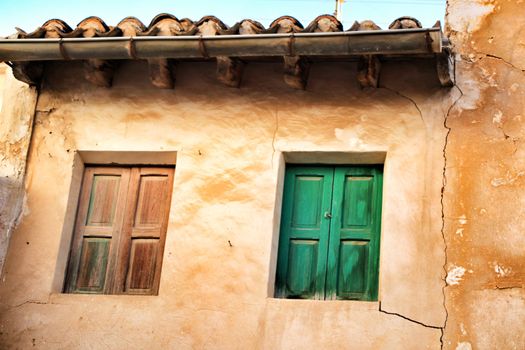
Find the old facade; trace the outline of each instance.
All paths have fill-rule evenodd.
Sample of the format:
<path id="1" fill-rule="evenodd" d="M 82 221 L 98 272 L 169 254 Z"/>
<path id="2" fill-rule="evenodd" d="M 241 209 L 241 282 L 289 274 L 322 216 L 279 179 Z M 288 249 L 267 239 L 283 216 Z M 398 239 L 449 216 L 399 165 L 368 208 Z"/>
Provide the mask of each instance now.
<path id="1" fill-rule="evenodd" d="M 521 349 L 525 347 L 524 241 L 520 217 L 524 186 L 521 142 L 524 108 L 525 2 L 450 0 L 445 31 L 453 47 L 455 86 L 444 88 L 443 66 L 431 55 L 402 54 L 394 60 L 383 56 L 380 65 L 367 55 L 362 59 L 321 58 L 301 60 L 291 57 L 277 60 L 219 58 L 175 63 L 154 56 L 148 60 L 124 60 L 118 66 L 96 59 L 47 62 L 38 88 L 19 82 L 6 67 L 2 76 L 2 157 L 0 161 L 0 226 L 3 269 L 0 287 L 0 345 L 10 349 L 110 348 L 245 349 L 343 348 L 390 349 Z M 377 289 L 358 297 L 338 287 L 334 300 L 326 300 L 332 289 L 318 282 L 316 274 L 289 279 L 288 292 L 306 300 L 275 297 L 283 222 L 287 221 L 286 202 L 295 196 L 286 180 L 293 169 L 331 178 L 329 198 L 335 205 L 317 213 L 330 239 L 342 228 L 329 226 L 336 209 L 337 175 L 350 169 L 369 169 L 373 163 L 382 175 L 381 213 L 351 217 L 349 228 L 380 219 L 378 258 L 375 272 L 364 279 L 378 281 Z M 66 285 L 72 259 L 82 266 L 85 252 L 72 250 L 73 242 L 87 238 L 102 243 L 109 235 L 86 230 L 79 222 L 106 222 L 113 215 L 126 223 L 126 209 L 83 202 L 89 169 L 121 172 L 129 181 L 145 167 L 174 170 L 173 183 L 166 182 L 170 197 L 169 205 L 158 204 L 167 196 L 147 196 L 124 200 L 145 209 L 143 230 L 150 229 L 166 215 L 164 250 L 154 262 L 162 270 L 149 281 L 138 279 L 134 292 L 131 268 L 120 277 L 117 252 L 104 277 L 90 268 L 84 283 Z M 120 29 L 156 35 L 172 34 L 173 19 L 154 29 L 134 23 Z M 244 21 L 237 29 L 220 28 L 227 36 L 255 30 L 261 38 L 279 34 Z M 324 16 L 308 27 L 314 32 L 340 32 L 336 22 Z M 299 246 L 288 263 L 309 266 L 311 247 Z M 37 66 L 14 65 L 16 77 L 26 81 L 39 77 Z M 177 22 L 181 31 L 208 34 L 214 21 L 201 21 L 199 30 L 183 20 Z M 59 31 L 90 37 L 88 29 L 49 29 L 32 35 L 54 35 Z M 315 201 L 316 188 L 307 184 L 302 206 Z M 134 242 L 163 236 L 149 232 L 129 235 Z M 213 57 L 215 48 L 209 41 L 195 49 Z M 344 263 L 323 271 L 345 277 Z M 371 201 L 348 203 L 358 214 Z M 308 226 L 308 210 L 303 216 L 294 214 L 297 222 Z M 315 281 L 315 296 L 300 293 L 311 288 L 306 282 Z M 112 254 L 99 244 L 92 255 Z M 331 248 L 315 253 L 330 261 Z M 301 30 L 289 19 L 286 32 Z M 117 193 L 111 182 L 100 193 Z M 347 236 L 347 242 L 368 240 L 362 236 Z M 357 180 L 371 176 L 367 171 L 354 175 Z M 349 258 L 363 256 L 351 247 Z M 346 255 L 343 245 L 337 246 L 339 257 Z M 349 189 L 368 194 L 365 186 Z M 317 241 L 313 235 L 294 240 Z M 360 287 L 353 277 L 349 289 Z M 104 34 L 113 29 L 91 28 Z M 110 284 L 97 289 L 101 280 Z M 288 265 L 285 274 L 295 274 Z"/>

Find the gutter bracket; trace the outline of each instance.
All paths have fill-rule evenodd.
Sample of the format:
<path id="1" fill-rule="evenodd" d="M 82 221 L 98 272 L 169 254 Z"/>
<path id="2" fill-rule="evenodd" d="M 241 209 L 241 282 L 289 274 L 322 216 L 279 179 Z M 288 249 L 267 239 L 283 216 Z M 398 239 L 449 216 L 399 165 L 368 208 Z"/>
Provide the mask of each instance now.
<path id="1" fill-rule="evenodd" d="M 61 55 L 64 60 L 71 60 L 71 59 L 67 52 L 65 47 L 64 46 L 63 38 L 60 38 L 59 45 L 59 50 Z"/>
<path id="2" fill-rule="evenodd" d="M 203 40 L 203 36 L 199 34 L 198 45 L 200 53 L 204 58 L 208 58 L 210 57 L 204 42 Z"/>
<path id="3" fill-rule="evenodd" d="M 130 37 L 128 45 L 128 53 L 129 55 L 132 59 L 137 60 L 138 58 L 136 54 L 136 51 L 135 42 L 133 39 L 133 37 Z"/>

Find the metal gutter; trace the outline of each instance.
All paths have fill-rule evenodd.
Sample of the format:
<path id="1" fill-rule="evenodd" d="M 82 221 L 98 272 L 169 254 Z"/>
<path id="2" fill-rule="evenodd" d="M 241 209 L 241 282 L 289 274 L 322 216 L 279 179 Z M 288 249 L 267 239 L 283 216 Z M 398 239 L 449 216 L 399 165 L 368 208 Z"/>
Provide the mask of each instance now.
<path id="1" fill-rule="evenodd" d="M 165 58 L 186 59 L 224 56 L 237 57 L 270 57 L 291 55 L 306 56 L 352 56 L 380 54 L 385 55 L 410 55 L 442 53 L 445 39 L 440 28 L 428 28 L 424 29 L 412 29 L 318 33 L 274 34 L 208 36 L 164 36 L 89 38 L 35 39 L 0 39 L 0 61 L 37 61 L 60 60 L 109 59 L 134 59 Z"/>

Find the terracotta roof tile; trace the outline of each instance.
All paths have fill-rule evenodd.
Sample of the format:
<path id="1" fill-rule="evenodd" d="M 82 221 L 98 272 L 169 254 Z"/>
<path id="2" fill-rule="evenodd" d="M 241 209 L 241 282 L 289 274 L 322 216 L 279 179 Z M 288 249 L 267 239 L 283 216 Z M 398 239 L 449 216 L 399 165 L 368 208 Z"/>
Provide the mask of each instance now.
<path id="1" fill-rule="evenodd" d="M 126 36 L 181 36 L 201 35 L 205 36 L 222 35 L 235 35 L 285 33 L 341 32 L 345 30 L 342 23 L 335 17 L 331 15 L 321 15 L 310 22 L 306 28 L 296 19 L 291 16 L 282 16 L 276 19 L 266 28 L 259 22 L 249 19 L 245 19 L 230 27 L 215 16 L 206 16 L 195 22 L 187 18 L 180 20 L 172 14 L 162 13 L 153 18 L 147 27 L 140 20 L 134 17 L 126 17 L 115 26 L 109 26 L 101 18 L 94 16 L 88 17 L 83 20 L 73 29 L 65 22 L 59 19 L 48 20 L 33 32 L 28 33 L 18 28 L 16 38 L 22 39 L 27 38 L 54 38 Z M 409 17 L 400 17 L 392 22 L 388 29 L 400 29 L 421 28 L 421 24 L 417 19 Z M 347 31 L 375 30 L 382 29 L 372 21 L 354 22 Z"/>

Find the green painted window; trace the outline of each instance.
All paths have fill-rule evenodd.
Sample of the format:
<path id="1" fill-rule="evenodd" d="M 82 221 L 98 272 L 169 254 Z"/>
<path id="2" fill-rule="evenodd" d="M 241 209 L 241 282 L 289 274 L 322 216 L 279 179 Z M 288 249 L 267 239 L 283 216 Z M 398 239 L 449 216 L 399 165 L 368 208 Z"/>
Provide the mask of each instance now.
<path id="1" fill-rule="evenodd" d="M 284 188 L 276 282 L 276 297 L 283 298 L 332 300 L 343 299 L 372 301 L 377 300 L 382 186 L 382 165 L 338 166 L 303 166 L 287 165 Z"/>

